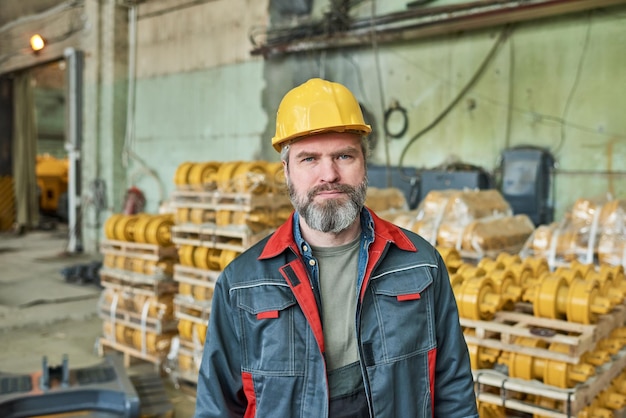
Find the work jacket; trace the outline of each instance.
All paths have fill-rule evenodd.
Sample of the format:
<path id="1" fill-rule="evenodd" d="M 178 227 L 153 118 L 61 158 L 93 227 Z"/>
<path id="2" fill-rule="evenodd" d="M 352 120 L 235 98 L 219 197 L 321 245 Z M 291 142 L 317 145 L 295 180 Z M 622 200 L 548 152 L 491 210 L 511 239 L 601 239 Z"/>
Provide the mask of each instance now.
<path id="1" fill-rule="evenodd" d="M 208 331 L 197 385 L 196 417 L 328 418 L 329 395 L 322 324 L 316 287 L 315 262 L 308 246 L 300 236 L 296 214 L 272 234 L 242 254 L 225 268 L 215 286 Z M 419 236 L 381 219 L 365 208 L 361 214 L 362 230 L 356 296 L 358 300 L 354 317 L 360 363 L 370 415 L 377 418 L 478 417 L 468 351 L 459 323 L 457 307 L 443 261 L 434 248 Z"/>

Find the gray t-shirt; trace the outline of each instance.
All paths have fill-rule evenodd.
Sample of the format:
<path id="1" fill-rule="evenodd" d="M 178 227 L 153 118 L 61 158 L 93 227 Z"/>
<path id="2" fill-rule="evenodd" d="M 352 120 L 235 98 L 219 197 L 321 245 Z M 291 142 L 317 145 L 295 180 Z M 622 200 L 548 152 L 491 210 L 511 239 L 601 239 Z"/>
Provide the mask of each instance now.
<path id="1" fill-rule="evenodd" d="M 338 247 L 315 247 L 311 246 L 313 254 L 318 260 L 323 329 L 325 344 L 326 358 L 331 398 L 335 396 L 354 391 L 358 387 L 363 385 L 358 360 L 358 352 L 355 331 L 355 323 L 357 300 L 357 291 L 356 287 L 358 270 L 359 237 L 355 241 Z"/>

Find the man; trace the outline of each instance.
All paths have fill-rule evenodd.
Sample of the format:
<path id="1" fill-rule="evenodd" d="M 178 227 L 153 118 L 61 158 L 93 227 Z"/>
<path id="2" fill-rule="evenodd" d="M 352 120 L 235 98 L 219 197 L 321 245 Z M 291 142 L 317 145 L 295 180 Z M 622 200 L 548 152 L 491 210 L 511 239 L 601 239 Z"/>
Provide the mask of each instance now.
<path id="1" fill-rule="evenodd" d="M 364 122 L 357 100 L 343 85 L 314 78 L 288 92 L 279 105 L 273 146 L 280 154 L 295 214 L 275 232 L 238 257 L 223 271 L 216 285 L 197 389 L 196 417 L 362 418 L 478 417 L 467 348 L 459 325 L 457 308 L 443 261 L 435 249 L 419 236 L 381 219 L 364 207 L 367 186 L 366 167 L 368 126 Z"/>

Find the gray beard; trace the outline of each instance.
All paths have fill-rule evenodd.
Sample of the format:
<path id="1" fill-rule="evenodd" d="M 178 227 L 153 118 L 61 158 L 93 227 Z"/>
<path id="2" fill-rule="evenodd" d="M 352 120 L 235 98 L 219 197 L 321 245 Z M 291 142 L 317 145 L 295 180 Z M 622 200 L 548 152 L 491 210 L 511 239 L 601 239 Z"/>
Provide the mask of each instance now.
<path id="1" fill-rule="evenodd" d="M 365 202 L 367 187 L 367 178 L 362 183 L 355 187 L 344 185 L 324 185 L 316 187 L 309 191 L 306 196 L 298 196 L 290 182 L 288 181 L 289 196 L 295 209 L 305 221 L 310 228 L 326 233 L 338 233 L 348 228 L 357 218 Z M 349 200 L 337 199 L 330 199 L 322 203 L 314 203 L 313 199 L 317 193 L 328 190 L 337 190 L 347 194 Z"/>

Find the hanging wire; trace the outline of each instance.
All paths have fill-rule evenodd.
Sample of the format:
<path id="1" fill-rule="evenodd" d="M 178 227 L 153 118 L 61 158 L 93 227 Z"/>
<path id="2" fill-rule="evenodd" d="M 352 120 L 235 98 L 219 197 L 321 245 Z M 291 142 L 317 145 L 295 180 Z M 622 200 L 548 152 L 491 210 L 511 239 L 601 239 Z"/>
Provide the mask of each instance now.
<path id="1" fill-rule="evenodd" d="M 411 138 L 404 148 L 400 156 L 399 161 L 400 175 L 406 180 L 410 180 L 412 177 L 403 171 L 403 161 L 406 154 L 411 145 L 436 126 L 443 120 L 480 78 L 495 55 L 498 48 L 509 34 L 512 28 L 508 25 L 503 27 L 496 41 L 491 48 L 476 71 L 464 87 L 459 92 L 456 97 L 452 100 L 434 120 Z"/>
<path id="2" fill-rule="evenodd" d="M 386 101 L 384 88 L 383 87 L 382 75 L 379 52 L 375 20 L 376 16 L 376 0 L 372 0 L 371 11 L 370 27 L 372 43 L 372 48 L 374 53 L 374 57 L 376 69 L 377 81 L 379 93 L 381 110 L 381 114 L 385 114 L 385 105 Z M 383 130 L 384 134 L 383 139 L 385 160 L 387 184 L 388 188 L 392 186 L 391 172 L 390 167 L 389 138 L 386 130 Z"/>
<path id="3" fill-rule="evenodd" d="M 588 15 L 588 22 L 584 41 L 577 67 L 575 78 L 570 89 L 561 118 L 560 139 L 559 143 L 556 146 L 553 151 L 555 155 L 560 151 L 565 141 L 566 132 L 565 131 L 566 126 L 565 122 L 568 115 L 572 100 L 577 90 L 586 56 L 589 44 L 591 29 L 593 10 Z"/>

